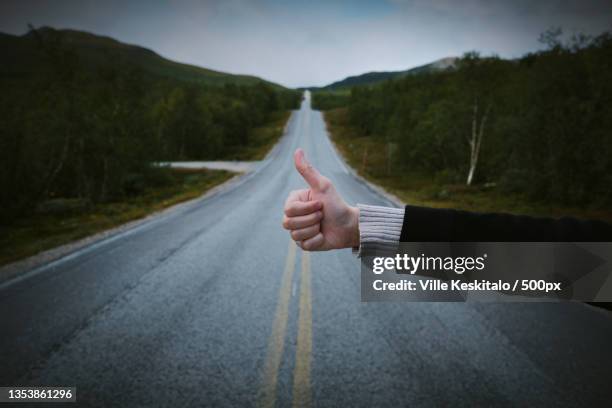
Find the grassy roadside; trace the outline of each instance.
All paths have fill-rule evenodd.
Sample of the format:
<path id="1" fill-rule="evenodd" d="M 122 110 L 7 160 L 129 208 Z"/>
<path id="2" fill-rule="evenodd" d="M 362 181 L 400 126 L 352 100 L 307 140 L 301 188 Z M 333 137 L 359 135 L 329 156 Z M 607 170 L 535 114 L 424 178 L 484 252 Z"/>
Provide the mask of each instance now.
<path id="1" fill-rule="evenodd" d="M 164 174 L 165 182 L 156 187 L 149 187 L 140 194 L 107 203 L 93 204 L 82 203 L 77 200 L 56 200 L 55 209 L 36 212 L 13 221 L 7 225 L 0 225 L 0 266 L 22 259 L 48 249 L 65 244 L 146 216 L 152 213 L 182 202 L 199 197 L 210 189 L 226 181 L 235 175 L 233 172 L 210 170 L 160 169 Z M 251 138 L 252 144 L 239 153 L 239 160 L 261 160 L 281 136 L 290 111 L 275 113 L 268 125 L 254 129 Z"/>
<path id="2" fill-rule="evenodd" d="M 72 209 L 67 208 L 58 213 L 37 213 L 17 220 L 10 225 L 1 227 L 2 231 L 0 239 L 0 265 L 3 265 L 111 228 L 142 217 L 181 202 L 198 197 L 211 188 L 231 178 L 233 173 L 224 171 L 202 170 L 169 170 L 174 183 L 168 186 L 147 189 L 143 194 L 123 200 L 88 206 L 78 206 Z"/>
<path id="3" fill-rule="evenodd" d="M 603 209 L 561 206 L 550 203 L 534 202 L 521 195 L 503 193 L 490 186 L 477 186 L 468 187 L 462 184 L 449 184 L 430 176 L 419 174 L 395 174 L 388 169 L 385 150 L 373 138 L 363 135 L 349 124 L 346 107 L 327 111 L 324 114 L 326 123 L 333 141 L 348 162 L 361 176 L 394 194 L 407 203 L 440 208 L 452 208 L 483 212 L 503 212 L 539 216 L 571 216 L 581 218 L 606 220 L 612 223 L 612 211 Z"/>

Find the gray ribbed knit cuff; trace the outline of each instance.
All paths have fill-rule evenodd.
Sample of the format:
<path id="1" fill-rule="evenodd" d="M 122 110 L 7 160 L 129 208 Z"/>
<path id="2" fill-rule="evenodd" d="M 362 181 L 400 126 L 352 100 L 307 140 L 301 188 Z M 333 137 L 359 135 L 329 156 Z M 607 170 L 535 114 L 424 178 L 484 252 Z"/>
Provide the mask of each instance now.
<path id="1" fill-rule="evenodd" d="M 396 251 L 399 244 L 404 217 L 405 208 L 397 208 L 356 204 L 360 211 L 359 218 L 360 242 L 360 247 L 354 251 L 360 255 L 365 250 L 373 250 Z"/>

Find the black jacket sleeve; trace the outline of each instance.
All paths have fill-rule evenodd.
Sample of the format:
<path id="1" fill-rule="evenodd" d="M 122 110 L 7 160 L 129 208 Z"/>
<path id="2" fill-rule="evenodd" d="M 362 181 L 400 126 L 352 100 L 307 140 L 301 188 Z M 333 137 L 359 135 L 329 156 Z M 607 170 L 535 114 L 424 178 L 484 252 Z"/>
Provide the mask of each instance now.
<path id="1" fill-rule="evenodd" d="M 537 218 L 504 214 L 488 214 L 463 211 L 411 206 L 406 206 L 400 241 L 405 242 L 612 242 L 612 225 L 599 221 L 586 221 L 569 218 L 554 219 L 550 218 Z"/>

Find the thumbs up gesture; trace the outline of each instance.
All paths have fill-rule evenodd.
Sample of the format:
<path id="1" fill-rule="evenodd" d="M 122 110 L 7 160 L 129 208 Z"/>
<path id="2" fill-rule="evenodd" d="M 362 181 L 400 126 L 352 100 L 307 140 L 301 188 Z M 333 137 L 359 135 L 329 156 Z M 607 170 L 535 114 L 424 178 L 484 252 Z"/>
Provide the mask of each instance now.
<path id="1" fill-rule="evenodd" d="M 309 189 L 296 190 L 291 192 L 288 197 L 284 208 L 283 227 L 291 232 L 291 236 L 302 249 L 310 251 L 319 251 L 355 247 L 359 246 L 359 230 L 358 226 L 359 214 L 359 208 L 348 206 L 338 193 L 330 180 L 320 174 L 306 159 L 304 153 L 301 149 L 297 149 L 294 155 L 295 166 L 308 185 Z"/>

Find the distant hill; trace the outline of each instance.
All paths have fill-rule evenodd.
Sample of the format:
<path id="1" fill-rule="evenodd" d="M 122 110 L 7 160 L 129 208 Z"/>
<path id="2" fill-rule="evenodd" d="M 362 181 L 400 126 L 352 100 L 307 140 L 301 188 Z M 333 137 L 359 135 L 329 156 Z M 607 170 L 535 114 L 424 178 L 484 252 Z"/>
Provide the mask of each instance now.
<path id="1" fill-rule="evenodd" d="M 19 36 L 0 33 L 0 53 L 4 61 L 0 66 L 0 76 L 25 76 L 40 69 L 43 56 L 38 45 L 39 40 L 59 42 L 63 48 L 72 50 L 79 56 L 79 61 L 94 68 L 107 66 L 119 62 L 135 66 L 150 74 L 185 81 L 195 82 L 208 85 L 221 85 L 229 83 L 244 85 L 249 85 L 263 82 L 278 88 L 282 88 L 281 86 L 254 76 L 230 74 L 172 61 L 162 57 L 153 51 L 139 46 L 126 44 L 109 37 L 101 36 L 81 31 L 64 29 L 60 30 L 48 27 L 44 27 Z"/>
<path id="2" fill-rule="evenodd" d="M 428 64 L 402 71 L 394 71 L 370 72 L 355 76 L 351 76 L 323 87 L 310 89 L 334 91 L 362 85 L 368 85 L 383 81 L 421 73 L 441 71 L 453 67 L 457 59 L 454 57 L 447 57 Z"/>

